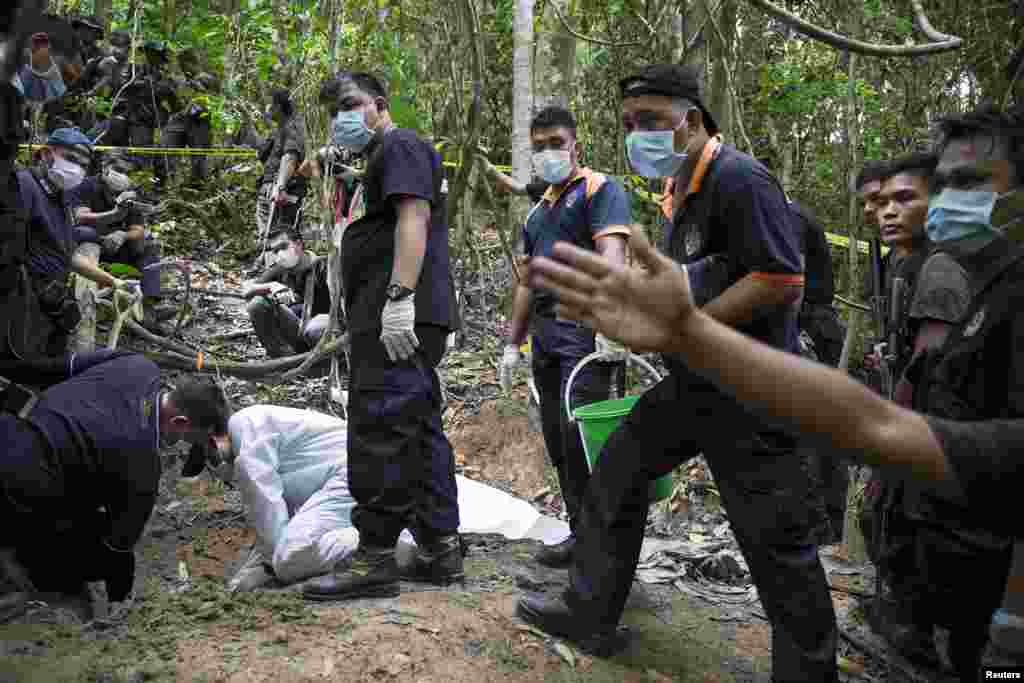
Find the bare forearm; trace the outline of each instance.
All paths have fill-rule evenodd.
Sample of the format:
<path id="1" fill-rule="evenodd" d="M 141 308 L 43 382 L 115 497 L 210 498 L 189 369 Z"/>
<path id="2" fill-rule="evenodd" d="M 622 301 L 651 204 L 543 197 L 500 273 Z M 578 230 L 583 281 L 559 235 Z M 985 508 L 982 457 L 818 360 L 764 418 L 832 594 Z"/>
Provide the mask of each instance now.
<path id="1" fill-rule="evenodd" d="M 817 436 L 866 463 L 907 467 L 918 476 L 940 481 L 954 478 L 938 442 L 922 416 L 887 401 L 841 372 L 776 349 L 747 337 L 697 311 L 680 330 L 670 350 L 681 352 L 688 365 L 745 405 L 763 415 L 788 422 L 796 431 Z"/>
<path id="2" fill-rule="evenodd" d="M 116 278 L 94 265 L 88 260 L 76 253 L 72 258 L 71 266 L 73 271 L 94 282 L 99 285 L 106 287 L 114 287 Z"/>
<path id="3" fill-rule="evenodd" d="M 121 220 L 124 217 L 120 210 L 116 208 L 106 212 L 98 213 L 86 208 L 79 208 L 76 213 L 76 217 L 79 223 L 86 225 L 91 225 L 99 227 L 106 227 Z"/>
<path id="4" fill-rule="evenodd" d="M 526 340 L 529 324 L 529 314 L 532 297 L 532 291 L 526 287 L 518 284 L 514 293 L 508 341 L 509 344 L 521 345 Z"/>
<path id="5" fill-rule="evenodd" d="M 748 275 L 731 286 L 714 299 L 707 303 L 702 309 L 705 313 L 721 323 L 734 327 L 755 321 L 771 309 L 798 300 L 802 287 L 787 287 L 760 281 Z"/>
<path id="6" fill-rule="evenodd" d="M 400 284 L 411 289 L 415 289 L 419 280 L 425 254 L 431 210 L 428 202 L 420 199 L 406 199 L 400 204 L 395 236 L 395 258 L 390 282 Z"/>
<path id="7" fill-rule="evenodd" d="M 276 185 L 282 189 L 294 174 L 297 168 L 297 159 L 295 155 L 291 154 L 285 154 L 282 158 L 279 166 L 279 170 Z"/>

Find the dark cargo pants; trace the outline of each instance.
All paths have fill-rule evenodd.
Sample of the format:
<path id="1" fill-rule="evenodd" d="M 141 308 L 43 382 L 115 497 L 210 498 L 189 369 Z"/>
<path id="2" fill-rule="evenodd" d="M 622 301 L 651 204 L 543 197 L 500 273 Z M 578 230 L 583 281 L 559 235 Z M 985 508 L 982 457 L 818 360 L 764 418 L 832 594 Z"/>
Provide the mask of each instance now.
<path id="1" fill-rule="evenodd" d="M 711 465 L 732 528 L 749 567 L 762 604 L 772 626 L 773 679 L 779 682 L 837 682 L 836 660 L 837 628 L 830 595 L 816 548 L 824 523 L 824 506 L 811 469 L 813 461 L 786 436 L 766 430 L 763 424 L 704 381 L 675 372 L 643 396 L 622 426 L 612 434 L 593 473 L 582 503 L 579 533 L 566 599 L 583 621 L 608 629 L 619 622 L 634 578 L 648 514 L 648 483 L 702 451 Z"/>
<path id="2" fill-rule="evenodd" d="M 575 531 L 581 500 L 590 477 L 590 472 L 579 430 L 577 425 L 569 423 L 564 400 L 566 387 L 572 371 L 580 361 L 595 350 L 594 332 L 575 323 L 558 321 L 553 317 L 537 317 L 533 323 L 532 360 L 534 377 L 540 397 L 541 422 L 547 454 L 558 474 L 559 484 L 569 517 L 571 528 Z M 584 367 L 574 379 L 570 401 L 573 408 L 608 399 L 612 365 L 596 361 Z"/>
<path id="3" fill-rule="evenodd" d="M 379 337 L 379 332 L 352 335 L 348 446 L 348 466 L 349 486 L 356 503 L 352 513 L 352 525 L 359 531 L 361 544 L 372 547 L 393 547 L 403 529 L 410 528 L 419 544 L 430 544 L 440 537 L 456 533 L 459 526 L 458 500 L 453 452 L 442 426 L 442 398 L 436 368 L 445 351 L 447 330 L 438 326 L 418 325 L 415 330 L 420 343 L 416 356 L 406 362 L 391 362 Z"/>

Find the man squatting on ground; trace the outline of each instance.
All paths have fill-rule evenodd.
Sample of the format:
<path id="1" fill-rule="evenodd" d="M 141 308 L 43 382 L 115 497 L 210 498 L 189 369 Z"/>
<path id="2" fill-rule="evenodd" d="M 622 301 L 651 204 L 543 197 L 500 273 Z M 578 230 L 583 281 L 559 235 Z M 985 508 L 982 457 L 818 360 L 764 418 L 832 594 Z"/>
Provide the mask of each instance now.
<path id="1" fill-rule="evenodd" d="M 692 371 L 678 355 L 668 355 L 669 376 L 647 392 L 607 442 L 584 495 L 568 590 L 558 596 L 526 595 L 518 602 L 518 613 L 530 623 L 601 653 L 609 650 L 633 580 L 645 526 L 649 482 L 703 451 L 710 463 L 732 526 L 773 629 L 773 672 L 776 681 L 836 681 L 836 621 L 816 546 L 827 530 L 827 518 L 815 475 L 815 453 L 799 447 L 793 434 L 751 413 Z M 667 253 L 687 268 L 698 303 L 717 319 L 789 353 L 799 353 L 797 316 L 803 281 L 800 226 L 780 186 L 762 164 L 720 141 L 716 124 L 701 100 L 697 70 L 673 65 L 651 65 L 620 83 L 629 163 L 647 177 L 675 177 L 673 226 L 666 239 Z"/>
<path id="2" fill-rule="evenodd" d="M 160 474 L 159 443 L 169 445 L 178 441 L 205 442 L 211 432 L 224 432 L 227 414 L 221 390 L 210 383 L 188 380 L 171 392 L 160 392 L 158 366 L 141 356 L 124 352 L 104 351 L 36 362 L 34 379 L 58 382 L 32 400 L 24 401 L 20 392 L 2 394 L 4 406 L 0 421 L 0 511 L 6 521 L 0 530 L 0 578 L 13 583 L 22 595 L 5 607 L 16 610 L 38 590 L 80 594 L 85 582 L 105 580 L 109 601 L 122 602 L 131 596 L 135 574 L 134 547 L 141 536 L 156 499 Z"/>
<path id="3" fill-rule="evenodd" d="M 967 627 L 959 651 L 950 652 L 960 681 L 977 680 L 982 660 L 987 665 L 1024 665 L 1024 531 L 1012 506 L 1024 481 L 1020 452 L 1024 429 L 1019 402 L 1023 348 L 1018 344 L 1024 298 L 1024 251 L 1018 242 L 1024 235 L 1024 188 L 1021 151 L 1024 147 L 1022 114 L 983 110 L 944 119 L 935 187 L 928 209 L 927 231 L 941 254 L 950 255 L 971 275 L 973 292 L 967 314 L 947 331 L 944 346 L 923 354 L 925 365 L 905 375 L 914 385 L 914 411 L 890 402 L 837 371 L 779 351 L 731 329 L 697 306 L 686 269 L 655 253 L 637 226 L 630 244 L 646 271 L 615 268 L 570 245 L 556 245 L 554 252 L 565 264 L 541 258 L 529 264 L 529 284 L 555 291 L 563 304 L 560 313 L 587 323 L 635 348 L 680 351 L 688 366 L 762 416 L 783 420 L 802 434 L 819 439 L 860 462 L 888 466 L 899 476 L 913 477 L 931 499 L 959 505 L 962 522 L 1017 541 L 1012 561 L 985 568 L 986 594 L 1004 587 L 1000 608 L 990 613 L 989 647 L 984 659 L 968 644 L 975 634 Z M 960 626 L 973 626 L 975 607 Z M 991 588 L 996 570 L 1003 578 Z M 786 387 L 785 391 L 766 391 L 764 387 Z"/>

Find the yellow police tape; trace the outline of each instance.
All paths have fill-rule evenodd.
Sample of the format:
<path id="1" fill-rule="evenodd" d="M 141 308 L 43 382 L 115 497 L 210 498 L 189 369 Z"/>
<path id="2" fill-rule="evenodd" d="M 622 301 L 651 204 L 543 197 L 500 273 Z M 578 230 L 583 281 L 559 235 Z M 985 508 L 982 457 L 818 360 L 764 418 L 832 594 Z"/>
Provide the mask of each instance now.
<path id="1" fill-rule="evenodd" d="M 95 146 L 94 151 L 117 151 L 131 154 L 161 156 L 203 156 L 233 158 L 256 158 L 257 151 L 246 148 L 176 148 Z M 845 236 L 826 232 L 826 238 L 831 245 L 848 249 L 849 243 L 849 238 Z M 636 194 L 649 202 L 660 206 L 660 196 L 640 189 L 635 189 Z M 20 145 L 18 150 L 30 152 L 46 146 L 45 145 Z M 858 251 L 863 254 L 869 254 L 869 246 L 867 242 L 858 241 Z M 495 168 L 505 172 L 512 172 L 512 167 L 495 164 Z M 456 162 L 442 162 L 445 167 L 459 167 Z M 882 251 L 883 255 L 888 252 L 888 248 L 883 246 Z"/>
<path id="2" fill-rule="evenodd" d="M 126 147 L 96 146 L 92 149 L 102 152 L 113 151 L 136 155 L 169 156 L 204 156 L 238 158 L 256 158 L 257 151 L 246 148 L 172 148 L 150 147 Z M 44 148 L 46 144 L 34 144 L 32 145 L 20 145 L 18 150 L 31 152 L 36 149 Z"/>

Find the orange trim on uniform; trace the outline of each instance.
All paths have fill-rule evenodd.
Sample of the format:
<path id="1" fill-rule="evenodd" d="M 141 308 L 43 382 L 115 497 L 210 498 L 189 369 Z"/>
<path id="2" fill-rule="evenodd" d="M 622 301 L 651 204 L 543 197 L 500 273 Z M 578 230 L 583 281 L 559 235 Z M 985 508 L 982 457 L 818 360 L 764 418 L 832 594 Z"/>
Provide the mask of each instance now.
<path id="1" fill-rule="evenodd" d="M 547 201 L 550 205 L 556 203 L 561 196 L 580 179 L 589 179 L 593 172 L 589 168 L 583 167 L 578 167 L 575 174 L 567 181 L 563 185 L 560 191 L 554 192 L 555 185 L 550 185 L 542 197 L 542 200 Z"/>
<path id="2" fill-rule="evenodd" d="M 597 233 L 593 235 L 593 239 L 596 240 L 606 236 L 615 235 L 622 235 L 628 240 L 631 236 L 631 231 L 628 226 L 620 225 L 610 225 L 612 226 L 607 226 Z"/>
<path id="3" fill-rule="evenodd" d="M 691 195 L 699 192 L 703 181 L 712 160 L 716 157 L 720 150 L 722 145 L 722 139 L 721 135 L 715 135 L 708 140 L 703 149 L 700 157 L 691 176 L 687 190 L 686 195 L 683 199 L 680 207 L 676 207 L 673 201 L 672 206 L 673 215 L 675 210 L 684 206 L 687 198 Z M 669 200 L 672 200 L 672 195 L 669 195 Z M 672 185 L 674 191 L 674 178 Z"/>
<path id="4" fill-rule="evenodd" d="M 783 286 L 802 286 L 806 283 L 804 274 L 772 273 L 762 272 L 750 272 L 752 278 L 760 281 Z"/>

